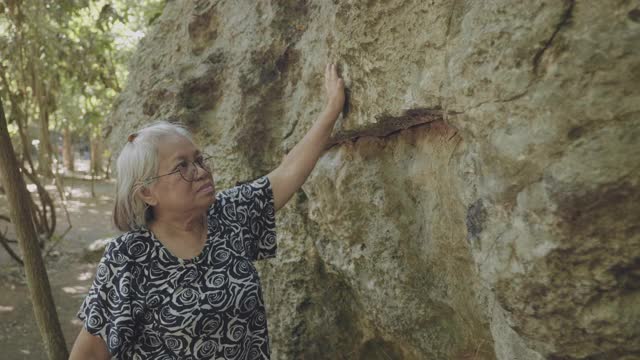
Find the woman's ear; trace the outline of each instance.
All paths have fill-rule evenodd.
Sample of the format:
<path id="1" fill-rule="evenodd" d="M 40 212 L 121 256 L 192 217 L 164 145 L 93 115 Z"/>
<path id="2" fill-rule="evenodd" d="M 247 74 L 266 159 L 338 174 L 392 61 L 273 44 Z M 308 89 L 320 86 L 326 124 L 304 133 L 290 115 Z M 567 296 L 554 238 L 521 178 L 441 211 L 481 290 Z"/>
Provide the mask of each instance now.
<path id="1" fill-rule="evenodd" d="M 150 206 L 154 206 L 157 205 L 157 200 L 156 198 L 149 188 L 145 186 L 143 186 L 137 191 L 137 196 L 144 202 Z"/>

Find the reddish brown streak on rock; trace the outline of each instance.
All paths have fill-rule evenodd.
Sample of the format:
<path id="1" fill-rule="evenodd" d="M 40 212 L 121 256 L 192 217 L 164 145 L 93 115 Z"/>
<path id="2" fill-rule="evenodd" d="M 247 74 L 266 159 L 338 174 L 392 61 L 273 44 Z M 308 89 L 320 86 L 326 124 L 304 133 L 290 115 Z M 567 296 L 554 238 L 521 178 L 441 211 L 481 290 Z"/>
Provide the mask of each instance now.
<path id="1" fill-rule="evenodd" d="M 422 108 L 406 110 L 404 116 L 397 116 L 383 115 L 378 117 L 378 122 L 372 126 L 359 130 L 340 132 L 329 140 L 328 148 L 348 142 L 355 142 L 358 138 L 365 137 L 370 137 L 385 138 L 394 135 L 403 130 L 419 127 L 429 127 L 429 134 L 438 135 L 446 135 L 456 131 L 448 124 L 443 119 L 443 111 L 438 108 L 432 109 Z M 457 113 L 449 113 L 449 115 L 454 115 Z"/>

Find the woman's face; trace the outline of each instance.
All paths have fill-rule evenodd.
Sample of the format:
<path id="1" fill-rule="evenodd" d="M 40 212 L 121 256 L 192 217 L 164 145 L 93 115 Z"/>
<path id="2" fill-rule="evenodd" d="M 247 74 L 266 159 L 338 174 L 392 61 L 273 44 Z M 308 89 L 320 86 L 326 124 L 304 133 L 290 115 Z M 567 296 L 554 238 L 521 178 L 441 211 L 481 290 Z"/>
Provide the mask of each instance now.
<path id="1" fill-rule="evenodd" d="M 205 211 L 209 206 L 215 202 L 215 186 L 212 175 L 200 167 L 196 166 L 197 171 L 192 182 L 185 181 L 178 171 L 171 175 L 159 177 L 150 187 L 150 191 L 156 201 L 153 206 L 155 210 L 164 213 L 196 213 Z M 159 154 L 158 175 L 162 175 L 176 171 L 181 167 L 193 168 L 193 163 L 201 154 L 191 141 L 184 137 L 177 135 L 163 138 L 159 146 Z"/>

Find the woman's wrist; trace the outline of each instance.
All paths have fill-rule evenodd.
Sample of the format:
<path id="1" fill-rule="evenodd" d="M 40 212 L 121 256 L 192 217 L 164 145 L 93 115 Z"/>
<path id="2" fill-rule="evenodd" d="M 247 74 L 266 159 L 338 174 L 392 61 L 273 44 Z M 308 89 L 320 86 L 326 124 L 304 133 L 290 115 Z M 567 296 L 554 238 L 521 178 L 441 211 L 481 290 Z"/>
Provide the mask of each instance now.
<path id="1" fill-rule="evenodd" d="M 324 108 L 323 113 L 330 117 L 337 119 L 337 118 L 342 111 L 343 106 L 337 103 L 332 101 L 328 101 Z"/>
<path id="2" fill-rule="evenodd" d="M 328 123 L 332 128 L 335 123 L 341 111 L 341 109 L 337 109 L 335 106 L 331 106 L 327 104 L 321 113 L 319 117 L 319 121 L 323 123 Z"/>

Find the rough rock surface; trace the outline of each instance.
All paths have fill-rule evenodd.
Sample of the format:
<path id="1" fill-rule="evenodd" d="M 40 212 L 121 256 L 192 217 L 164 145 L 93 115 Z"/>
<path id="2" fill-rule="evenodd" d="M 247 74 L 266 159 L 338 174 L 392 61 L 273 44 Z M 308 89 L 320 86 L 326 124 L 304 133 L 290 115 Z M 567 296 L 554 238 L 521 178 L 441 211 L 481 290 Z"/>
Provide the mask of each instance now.
<path id="1" fill-rule="evenodd" d="M 273 359 L 640 359 L 640 17 L 640 5 L 633 1 L 456 1 L 452 0 L 326 1 L 184 1 L 169 1 L 132 62 L 130 80 L 114 111 L 109 140 L 117 150 L 130 130 L 155 119 L 178 118 L 192 126 L 206 150 L 215 155 L 219 189 L 268 173 L 308 130 L 323 107 L 322 78 L 325 62 L 338 60 L 349 91 L 348 105 L 335 127 L 330 145 L 303 187 L 277 215 L 279 256 L 258 265 L 265 291 Z"/>

